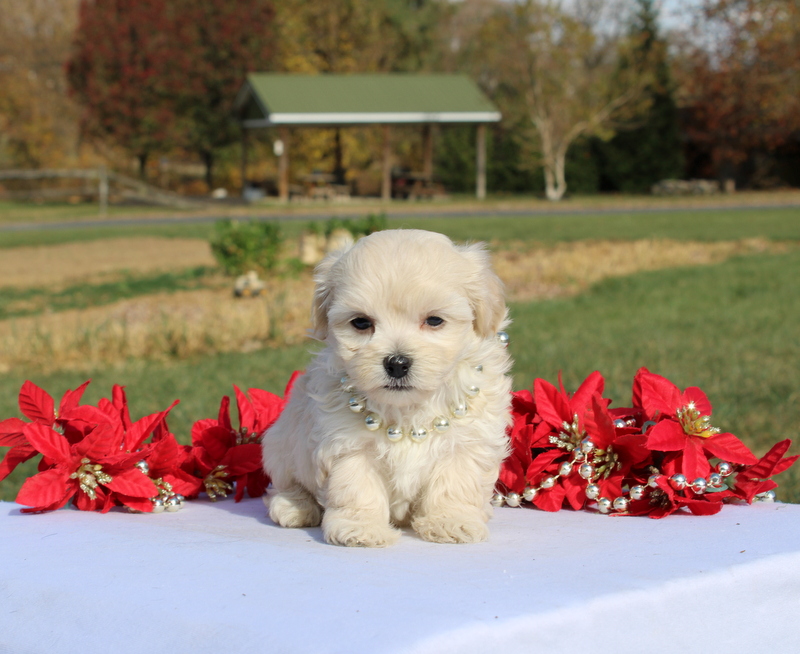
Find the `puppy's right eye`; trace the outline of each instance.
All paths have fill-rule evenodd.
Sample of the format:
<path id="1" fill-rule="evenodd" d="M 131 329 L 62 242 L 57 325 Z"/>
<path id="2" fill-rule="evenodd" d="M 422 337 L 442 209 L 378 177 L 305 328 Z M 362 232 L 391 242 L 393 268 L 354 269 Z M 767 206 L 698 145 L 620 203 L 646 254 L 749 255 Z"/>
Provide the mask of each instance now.
<path id="1" fill-rule="evenodd" d="M 363 317 L 358 317 L 350 321 L 352 326 L 359 331 L 365 331 L 371 329 L 373 325 L 372 321 L 367 318 Z"/>

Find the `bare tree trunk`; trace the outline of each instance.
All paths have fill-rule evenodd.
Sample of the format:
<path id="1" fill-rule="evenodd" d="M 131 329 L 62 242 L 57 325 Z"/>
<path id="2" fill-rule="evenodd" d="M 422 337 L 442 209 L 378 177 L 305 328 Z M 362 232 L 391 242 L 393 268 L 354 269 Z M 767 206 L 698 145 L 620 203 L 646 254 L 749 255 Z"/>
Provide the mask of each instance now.
<path id="1" fill-rule="evenodd" d="M 213 153 L 209 151 L 205 151 L 201 153 L 201 157 L 205 166 L 205 180 L 209 193 L 213 190 L 213 168 L 214 160 Z"/>

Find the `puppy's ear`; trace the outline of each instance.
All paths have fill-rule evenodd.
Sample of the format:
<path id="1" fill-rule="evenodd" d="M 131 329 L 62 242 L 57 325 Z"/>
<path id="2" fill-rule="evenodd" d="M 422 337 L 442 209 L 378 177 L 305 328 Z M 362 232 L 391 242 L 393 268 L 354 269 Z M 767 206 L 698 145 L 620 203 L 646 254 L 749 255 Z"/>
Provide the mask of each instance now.
<path id="1" fill-rule="evenodd" d="M 466 289 L 474 314 L 474 329 L 482 338 L 487 338 L 495 334 L 504 327 L 507 320 L 507 309 L 505 304 L 504 287 L 502 282 L 492 269 L 489 254 L 483 242 L 457 248 L 468 262 L 470 267 L 470 273 L 466 280 Z"/>
<path id="2" fill-rule="evenodd" d="M 332 272 L 333 266 L 339 258 L 340 252 L 327 255 L 316 267 L 314 277 L 315 287 L 312 305 L 312 322 L 311 337 L 318 340 L 325 340 L 328 332 L 328 324 L 327 315 L 332 299 L 334 286 Z"/>

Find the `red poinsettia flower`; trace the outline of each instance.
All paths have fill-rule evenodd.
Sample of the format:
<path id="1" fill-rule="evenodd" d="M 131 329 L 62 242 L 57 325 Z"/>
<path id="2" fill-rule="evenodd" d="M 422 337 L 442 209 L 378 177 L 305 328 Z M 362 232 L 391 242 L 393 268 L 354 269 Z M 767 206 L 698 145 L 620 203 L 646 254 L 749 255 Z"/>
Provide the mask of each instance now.
<path id="1" fill-rule="evenodd" d="M 536 412 L 536 408 L 532 393 L 527 390 L 514 392 L 512 396 L 512 416 L 513 422 L 508 432 L 511 447 L 511 451 L 501 467 L 499 481 L 503 488 L 511 492 L 521 494 L 526 486 L 526 472 L 532 461 L 532 442 L 536 423 L 541 421 Z"/>
<path id="2" fill-rule="evenodd" d="M 89 381 L 74 390 L 68 390 L 62 398 L 57 411 L 52 396 L 31 381 L 24 381 L 19 396 L 19 407 L 24 416 L 35 423 L 51 427 L 64 434 L 69 442 L 76 442 L 81 439 L 98 424 L 103 423 L 103 417 L 97 415 L 97 408 L 78 404 Z M 37 455 L 37 450 L 29 443 L 24 435 L 25 422 L 17 418 L 11 418 L 0 422 L 0 446 L 11 447 L 0 464 L 0 480 L 4 479 L 20 464 Z"/>
<path id="3" fill-rule="evenodd" d="M 678 451 L 682 452 L 681 471 L 689 480 L 707 477 L 711 470 L 708 457 L 716 457 L 729 462 L 742 465 L 754 465 L 758 460 L 747 447 L 733 434 L 721 432 L 710 425 L 711 404 L 703 391 L 695 387 L 689 387 L 682 392 L 669 380 L 643 368 L 637 373 L 634 385 L 634 402 L 638 401 L 647 420 L 657 422 L 648 430 L 646 444 L 649 449 L 666 452 Z"/>
<path id="4" fill-rule="evenodd" d="M 159 488 L 163 496 L 172 493 L 180 494 L 186 497 L 195 497 L 202 489 L 202 480 L 192 474 L 194 467 L 194 461 L 190 447 L 178 443 L 175 437 L 166 427 L 166 423 L 161 421 L 154 431 L 151 446 L 148 453 L 141 459 L 147 464 L 147 474 Z"/>
<path id="5" fill-rule="evenodd" d="M 656 488 L 650 488 L 648 493 L 640 500 L 631 500 L 628 509 L 628 515 L 646 515 L 654 519 L 663 518 L 686 507 L 693 515 L 712 515 L 717 513 L 722 509 L 724 497 L 730 496 L 730 492 L 718 492 L 699 495 L 689 491 L 676 491 L 671 485 L 667 476 L 659 475 L 655 480 Z"/>
<path id="6" fill-rule="evenodd" d="M 24 435 L 37 452 L 41 452 L 48 468 L 26 480 L 16 498 L 16 502 L 34 508 L 21 510 L 25 513 L 50 511 L 62 507 L 72 499 L 78 509 L 106 512 L 117 503 L 141 511 L 149 511 L 152 507 L 150 499 L 158 494 L 158 490 L 151 480 L 133 466 L 141 454 L 120 451 L 121 441 L 109 425 L 100 425 L 79 442 L 72 444 L 61 434 L 49 427 L 38 423 L 30 423 L 25 426 Z"/>
<path id="7" fill-rule="evenodd" d="M 248 389 L 249 397 L 234 385 L 240 426 L 235 429 L 230 420 L 230 399 L 226 396 L 222 399 L 217 419 L 200 420 L 193 425 L 192 431 L 193 455 L 196 463 L 198 475 L 202 480 L 204 489 L 212 500 L 219 495 L 224 497 L 236 486 L 236 502 L 243 498 L 245 489 L 251 497 L 258 497 L 264 494 L 270 480 L 263 471 L 261 441 L 264 431 L 275 421 L 282 411 L 295 380 L 300 373 L 295 372 L 287 385 L 284 398 L 259 389 Z"/>
<path id="8" fill-rule="evenodd" d="M 770 478 L 783 472 L 793 465 L 800 455 L 784 457 L 791 444 L 791 440 L 786 439 L 774 445 L 756 464 L 741 471 L 737 474 L 734 486 L 732 490 L 733 494 L 749 503 L 759 494 L 775 489 L 778 485 Z"/>

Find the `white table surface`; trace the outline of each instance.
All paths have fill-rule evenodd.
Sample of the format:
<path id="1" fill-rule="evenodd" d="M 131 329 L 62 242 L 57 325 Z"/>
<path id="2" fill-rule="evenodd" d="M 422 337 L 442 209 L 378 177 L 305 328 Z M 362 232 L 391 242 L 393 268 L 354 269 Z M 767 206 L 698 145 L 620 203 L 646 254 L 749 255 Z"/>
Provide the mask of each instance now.
<path id="1" fill-rule="evenodd" d="M 103 653 L 352 652 L 356 653 L 555 652 L 676 653 L 711 652 L 800 652 L 800 505 L 727 506 L 716 516 L 675 515 L 662 520 L 616 517 L 568 511 L 552 514 L 530 509 L 499 508 L 490 524 L 491 541 L 476 545 L 426 544 L 409 531 L 388 549 L 347 549 L 324 544 L 319 529 L 288 530 L 271 523 L 260 500 L 210 502 L 197 499 L 175 514 L 141 515 L 114 512 L 104 515 L 65 510 L 43 515 L 20 515 L 18 505 L 0 502 L 0 652 Z"/>

